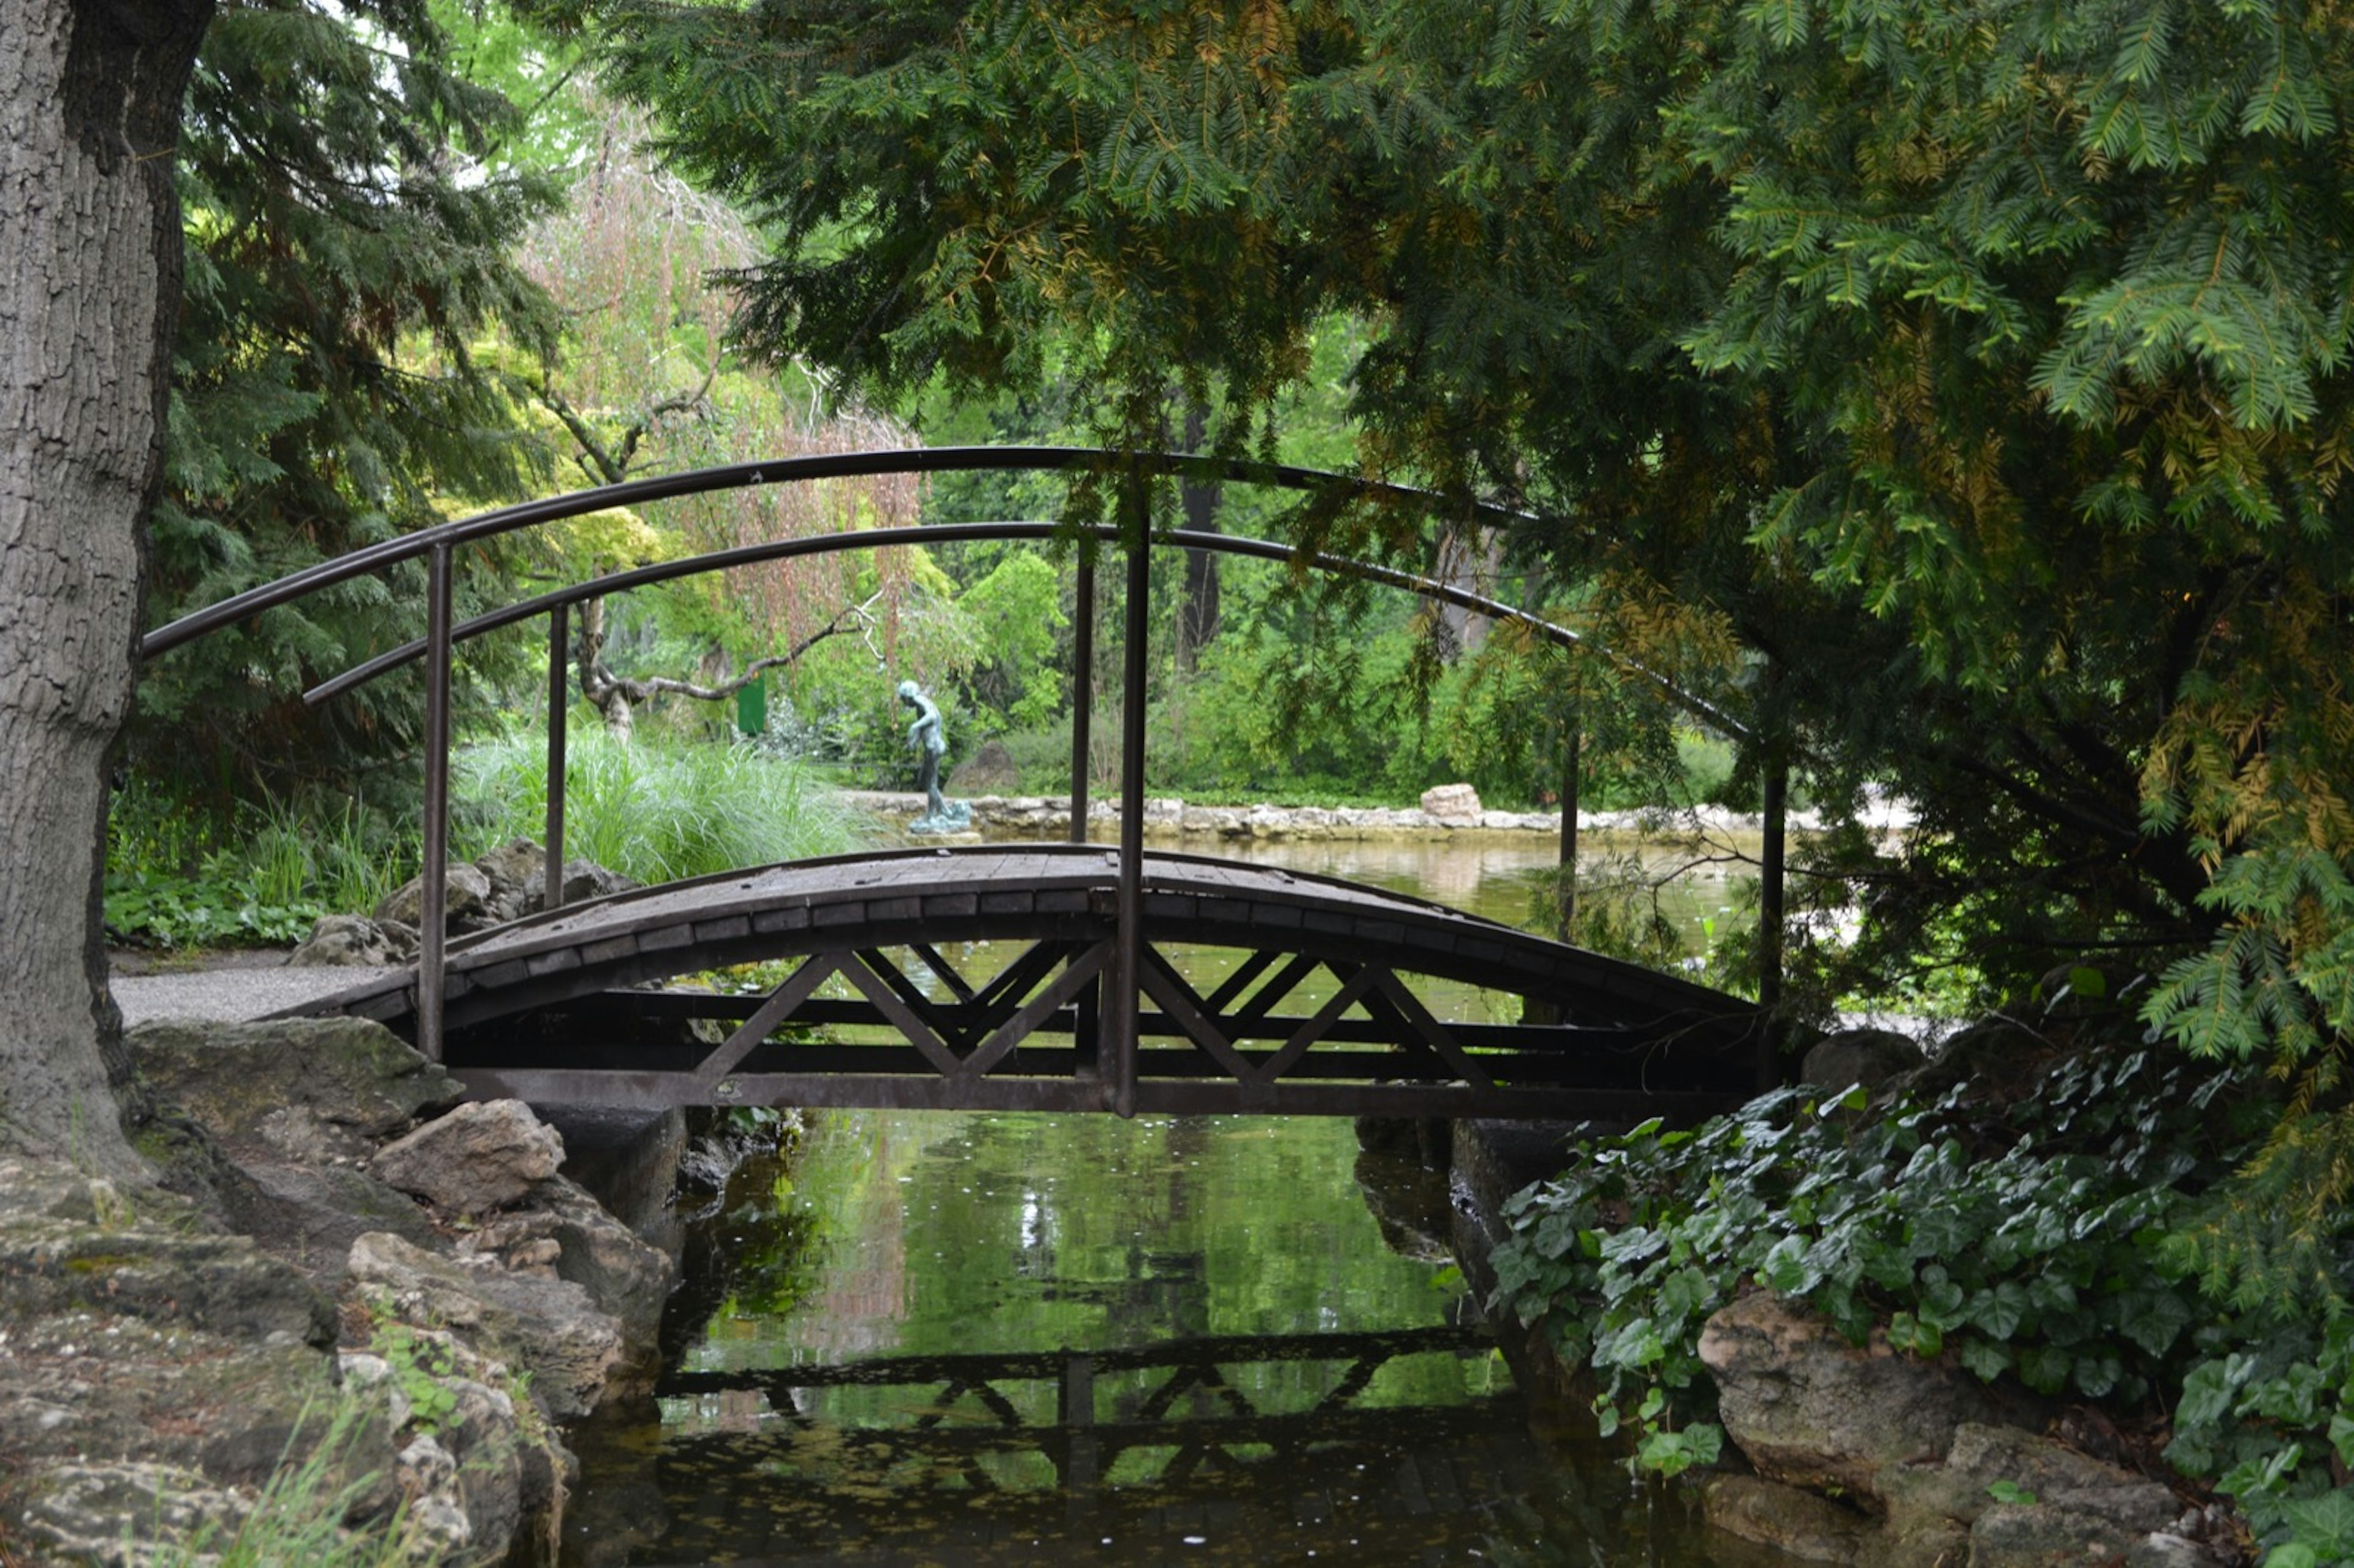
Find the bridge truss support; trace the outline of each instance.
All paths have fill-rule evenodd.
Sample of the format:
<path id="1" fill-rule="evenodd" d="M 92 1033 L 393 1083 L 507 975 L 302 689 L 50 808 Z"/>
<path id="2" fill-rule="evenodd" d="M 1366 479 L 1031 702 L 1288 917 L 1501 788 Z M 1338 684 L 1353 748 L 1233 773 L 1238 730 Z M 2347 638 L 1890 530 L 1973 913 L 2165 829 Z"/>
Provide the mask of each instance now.
<path id="1" fill-rule="evenodd" d="M 1422 902 L 1328 880 L 1182 855 L 1139 856 L 1136 922 L 1119 919 L 1128 856 L 1096 847 L 986 847 L 796 864 L 578 905 L 453 948 L 446 1065 L 478 1096 L 549 1103 L 841 1106 L 1023 1110 L 1692 1119 L 1745 1098 L 1753 1077 L 1755 1011 L 1730 998 Z M 1497 991 L 1487 1022 L 1443 1022 L 1409 976 Z M 335 1000 L 336 1009 L 414 1026 L 413 992 L 398 978 Z M 767 966 L 759 990 L 642 989 L 650 980 L 751 962 Z M 1132 975 L 1133 1050 L 1112 1032 L 1124 973 Z"/>

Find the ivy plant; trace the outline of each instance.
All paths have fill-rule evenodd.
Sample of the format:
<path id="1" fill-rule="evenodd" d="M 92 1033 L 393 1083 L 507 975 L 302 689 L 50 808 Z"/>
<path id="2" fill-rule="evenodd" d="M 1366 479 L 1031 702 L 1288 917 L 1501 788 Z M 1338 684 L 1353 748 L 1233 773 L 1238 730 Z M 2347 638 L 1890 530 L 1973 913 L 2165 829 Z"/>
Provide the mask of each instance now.
<path id="1" fill-rule="evenodd" d="M 1606 1433 L 1630 1422 L 1639 1432 L 1637 1464 L 1670 1474 L 1716 1457 L 1712 1391 L 1696 1351 L 1703 1323 L 1744 1289 L 1760 1286 L 1809 1305 L 1858 1344 L 1879 1327 L 1895 1349 L 1925 1358 L 1950 1355 L 1985 1381 L 2011 1374 L 2038 1393 L 2131 1404 L 2174 1386 L 2199 1347 L 2188 1330 L 2207 1319 L 2191 1262 L 2167 1238 L 2190 1193 L 2229 1169 L 2232 1074 L 2194 1080 L 2188 1067 L 2135 1052 L 2063 1061 L 2008 1108 L 1973 1102 L 1962 1088 L 1866 1117 L 1861 1091 L 1829 1098 L 1786 1088 L 1691 1131 L 1665 1131 L 1658 1122 L 1577 1145 L 1564 1175 L 1521 1192 L 1506 1205 L 1511 1237 L 1497 1251 L 1491 1306 L 1544 1328 L 1564 1360 L 1598 1373 L 1597 1410 Z"/>

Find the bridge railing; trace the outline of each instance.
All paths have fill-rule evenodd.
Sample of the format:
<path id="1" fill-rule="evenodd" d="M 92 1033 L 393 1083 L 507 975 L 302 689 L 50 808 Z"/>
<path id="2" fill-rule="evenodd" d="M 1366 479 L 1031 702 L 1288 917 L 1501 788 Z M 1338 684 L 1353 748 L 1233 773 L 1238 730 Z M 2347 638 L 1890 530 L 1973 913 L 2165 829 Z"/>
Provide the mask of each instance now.
<path id="1" fill-rule="evenodd" d="M 320 703 L 421 659 L 426 681 L 424 839 L 416 1008 L 419 1049 L 440 1060 L 445 970 L 452 659 L 456 643 L 543 614 L 548 617 L 546 907 L 561 906 L 570 606 L 655 581 L 827 551 L 981 538 L 1069 538 L 1122 548 L 1128 610 L 1122 664 L 1120 857 L 1118 929 L 1104 1026 L 1119 1113 L 1131 1115 L 1143 947 L 1141 874 L 1150 549 L 1156 545 L 1256 556 L 1390 586 L 1529 628 L 1545 641 L 1601 655 L 1654 685 L 1667 699 L 1724 734 L 1750 739 L 1746 724 L 1638 662 L 1522 609 L 1452 584 L 1375 563 L 1308 552 L 1273 542 L 1150 525 L 1150 481 L 1172 476 L 1253 483 L 1451 513 L 1482 526 L 1532 520 L 1532 514 L 1405 486 L 1308 469 L 1203 455 L 1066 447 L 1013 446 L 914 449 L 800 457 L 731 465 L 585 490 L 499 509 L 374 545 L 236 595 L 147 633 L 141 652 L 151 658 L 255 614 L 404 560 L 427 559 L 427 634 L 313 687 L 305 701 Z M 1112 474 L 1121 480 L 1121 523 L 1090 526 L 1008 521 L 861 530 L 753 545 L 587 579 L 455 624 L 451 599 L 454 551 L 465 545 L 606 509 L 723 490 L 878 474 L 1076 470 Z M 1766 855 L 1767 972 L 1761 1001 L 1777 989 L 1783 793 L 1777 770 L 1767 787 Z M 1074 702 L 1071 839 L 1084 842 L 1088 811 L 1089 705 Z M 1094 553 L 1081 553 L 1074 692 L 1092 690 Z M 1573 730 L 1563 795 L 1562 864 L 1574 865 L 1577 804 Z"/>

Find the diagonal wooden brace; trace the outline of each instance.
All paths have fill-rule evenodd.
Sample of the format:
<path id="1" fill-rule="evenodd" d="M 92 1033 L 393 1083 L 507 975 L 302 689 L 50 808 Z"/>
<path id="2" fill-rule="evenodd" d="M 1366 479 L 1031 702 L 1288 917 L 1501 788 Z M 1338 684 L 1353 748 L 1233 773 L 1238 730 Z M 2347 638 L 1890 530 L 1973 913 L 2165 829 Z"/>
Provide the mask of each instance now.
<path id="1" fill-rule="evenodd" d="M 957 1076 L 960 1061 L 927 1023 L 909 1008 L 894 989 L 875 972 L 861 955 L 841 954 L 841 971 L 944 1076 Z"/>
<path id="2" fill-rule="evenodd" d="M 1093 981 L 1109 957 L 1109 943 L 1099 941 L 1073 961 L 1054 982 L 1031 1000 L 961 1063 L 957 1075 L 966 1078 L 978 1078 L 994 1068 L 1014 1047 Z"/>
<path id="3" fill-rule="evenodd" d="M 840 955 L 821 953 L 809 957 L 748 1020 L 696 1067 L 695 1078 L 704 1086 L 715 1086 L 807 1001 L 823 982 L 840 969 Z"/>
<path id="4" fill-rule="evenodd" d="M 1464 1081 L 1481 1088 L 1495 1087 L 1493 1078 L 1469 1054 L 1453 1034 L 1391 970 L 1383 968 L 1374 971 L 1377 984 L 1383 995 L 1399 1010 L 1426 1044 Z"/>

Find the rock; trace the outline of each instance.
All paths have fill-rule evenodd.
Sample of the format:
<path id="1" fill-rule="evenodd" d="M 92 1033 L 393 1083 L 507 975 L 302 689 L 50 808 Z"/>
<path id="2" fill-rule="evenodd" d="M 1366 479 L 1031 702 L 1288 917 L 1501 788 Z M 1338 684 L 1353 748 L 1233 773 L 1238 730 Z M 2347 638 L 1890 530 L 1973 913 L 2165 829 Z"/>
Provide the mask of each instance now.
<path id="1" fill-rule="evenodd" d="M 456 925 L 479 912 L 491 894 L 490 882 L 483 873 L 472 864 L 452 862 L 446 869 L 445 924 Z M 421 927 L 423 877 L 419 874 L 386 897 L 372 914 L 377 923 L 394 922 L 415 928 Z"/>
<path id="2" fill-rule="evenodd" d="M 1968 1568 L 2054 1568 L 2120 1560 L 2147 1533 L 2122 1527 L 2103 1507 L 2086 1505 L 2073 1497 L 2041 1499 L 2035 1504 L 2000 1504 L 1983 1513 L 1970 1530 Z"/>
<path id="3" fill-rule="evenodd" d="M 1724 1474 L 1709 1477 L 1703 1493 L 1704 1518 L 1713 1528 L 1804 1562 L 1847 1565 L 1856 1562 L 1872 1530 L 1871 1520 L 1815 1493 L 1750 1476 Z"/>
<path id="4" fill-rule="evenodd" d="M 587 859 L 575 859 L 566 862 L 563 881 L 563 893 L 567 906 L 638 889 L 643 885 Z"/>
<path id="5" fill-rule="evenodd" d="M 511 1359 L 532 1372 L 534 1393 L 551 1416 L 562 1420 L 586 1415 L 605 1397 L 609 1375 L 624 1355 L 620 1327 L 614 1317 L 598 1310 L 586 1289 L 569 1281 L 511 1273 L 492 1264 L 473 1265 L 439 1256 L 387 1233 L 368 1233 L 355 1241 L 346 1265 L 352 1280 L 384 1307 L 408 1321 L 437 1324 L 464 1336 L 481 1350 Z"/>
<path id="6" fill-rule="evenodd" d="M 440 1239 L 426 1212 L 411 1198 L 353 1167 L 256 1163 L 247 1169 L 262 1200 L 233 1213 L 232 1218 L 268 1251 L 302 1267 L 320 1287 L 332 1290 L 341 1285 L 344 1259 L 356 1236 L 373 1231 L 389 1231 L 419 1246 L 434 1247 Z"/>
<path id="7" fill-rule="evenodd" d="M 542 845 L 526 839 L 516 839 L 478 859 L 473 864 L 484 876 L 489 887 L 482 907 L 472 918 L 472 923 L 489 925 L 502 924 L 539 911 L 545 905 L 546 856 Z"/>
<path id="8" fill-rule="evenodd" d="M 61 1465 L 39 1474 L 23 1508 L 25 1535 L 59 1558 L 101 1564 L 143 1564 L 150 1561 L 155 1542 L 209 1537 L 221 1542 L 233 1535 L 253 1510 L 253 1500 L 238 1490 L 215 1487 L 204 1475 L 167 1463 L 122 1461 Z"/>
<path id="9" fill-rule="evenodd" d="M 334 1343 L 333 1308 L 299 1272 L 257 1250 L 250 1238 L 206 1233 L 192 1208 L 160 1193 L 142 1198 L 149 1213 L 107 1218 L 111 1197 L 89 1195 L 92 1183 L 63 1168 L 0 1162 L 0 1321 L 42 1318 L 83 1311 L 184 1327 L 226 1337 L 323 1347 Z"/>
<path id="10" fill-rule="evenodd" d="M 1926 1059 L 1917 1044 L 1903 1034 L 1876 1027 L 1840 1030 L 1824 1037 L 1806 1052 L 1799 1074 L 1802 1083 L 1834 1092 L 1859 1085 L 1872 1093 L 1895 1075 L 1920 1067 Z"/>
<path id="11" fill-rule="evenodd" d="M 1869 1495 L 1877 1471 L 1897 1464 L 1943 1461 L 1962 1422 L 1988 1420 L 1993 1403 L 1975 1379 L 1952 1368 L 1900 1358 L 1878 1330 L 1863 1349 L 1853 1346 L 1819 1317 L 1767 1291 L 1741 1297 L 1712 1317 L 1703 1329 L 1698 1353 L 1717 1382 L 1723 1429 L 1763 1475 L 1792 1485 Z"/>
<path id="12" fill-rule="evenodd" d="M 1431 818 L 1451 827 L 1476 827 L 1480 825 L 1484 810 L 1475 788 L 1467 782 L 1433 787 L 1421 795 L 1421 810 Z"/>
<path id="13" fill-rule="evenodd" d="M 1944 1468 L 1976 1502 L 1967 1512 L 1952 1509 L 1953 1515 L 1968 1522 L 1989 1510 L 1988 1486 L 2007 1481 L 2046 1500 L 2072 1499 L 2071 1505 L 2096 1510 L 2141 1534 L 2170 1524 L 2181 1510 L 2168 1489 L 2135 1473 L 2073 1450 L 2041 1435 L 2005 1425 L 1967 1423 L 1958 1426 Z"/>
<path id="14" fill-rule="evenodd" d="M 396 922 L 383 923 L 359 916 L 332 915 L 317 920 L 310 936 L 286 958 L 289 967 L 385 966 L 406 964 L 416 959 L 419 944 L 414 927 Z"/>
<path id="15" fill-rule="evenodd" d="M 463 1095 L 463 1086 L 379 1023 L 357 1018 L 320 1018 L 239 1023 L 165 1021 L 137 1025 L 126 1037 L 138 1074 L 157 1097 L 177 1107 L 234 1151 L 270 1150 L 283 1158 L 365 1155 L 371 1140 L 402 1130 L 419 1112 L 453 1103 Z"/>
<path id="16" fill-rule="evenodd" d="M 966 796 L 1004 792 L 1019 788 L 1020 772 L 1003 744 L 995 738 L 983 743 L 973 756 L 957 767 L 947 780 L 948 793 Z"/>
<path id="17" fill-rule="evenodd" d="M 609 1380 L 614 1393 L 649 1391 L 658 1368 L 660 1318 L 677 1277 L 670 1256 L 639 1238 L 574 1182 L 558 1176 L 533 1188 L 528 1206 L 485 1225 L 472 1239 L 475 1253 L 495 1255 L 507 1269 L 567 1280 L 583 1288 L 593 1305 L 620 1322 L 624 1343 L 622 1357 Z"/>
<path id="18" fill-rule="evenodd" d="M 1924 1066 L 1891 1081 L 1893 1088 L 1924 1098 L 1933 1097 L 1965 1081 L 1979 1083 L 1988 1095 L 2008 1097 L 2025 1091 L 2041 1075 L 2053 1055 L 2053 1047 L 2038 1033 L 2005 1018 L 1994 1017 L 1966 1026 L 1946 1040 Z"/>
<path id="19" fill-rule="evenodd" d="M 420 1197 L 451 1214 L 482 1214 L 516 1203 L 536 1184 L 557 1174 L 563 1159 L 563 1140 L 520 1100 L 465 1104 L 378 1150 L 370 1165 L 375 1176 L 390 1185 Z"/>

